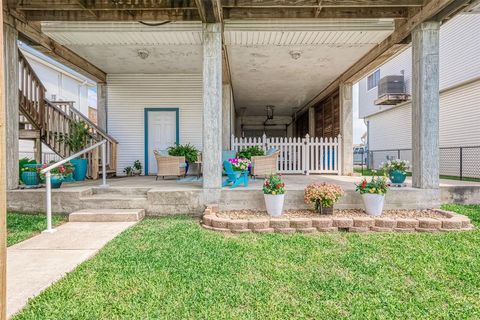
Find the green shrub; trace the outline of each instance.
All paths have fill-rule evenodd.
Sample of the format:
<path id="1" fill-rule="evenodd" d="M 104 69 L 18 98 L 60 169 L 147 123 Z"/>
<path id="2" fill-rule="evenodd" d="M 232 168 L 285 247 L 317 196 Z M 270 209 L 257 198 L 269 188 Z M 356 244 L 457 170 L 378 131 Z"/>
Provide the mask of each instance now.
<path id="1" fill-rule="evenodd" d="M 238 154 L 238 158 L 245 158 L 251 160 L 252 157 L 255 156 L 263 156 L 265 155 L 265 151 L 258 146 L 249 146 L 251 147 L 246 147 L 239 151 Z"/>
<path id="2" fill-rule="evenodd" d="M 171 156 L 184 156 L 187 162 L 192 163 L 198 160 L 198 155 L 199 151 L 194 146 L 190 144 L 186 144 L 182 145 L 181 144 L 177 144 L 168 148 L 168 154 Z"/>

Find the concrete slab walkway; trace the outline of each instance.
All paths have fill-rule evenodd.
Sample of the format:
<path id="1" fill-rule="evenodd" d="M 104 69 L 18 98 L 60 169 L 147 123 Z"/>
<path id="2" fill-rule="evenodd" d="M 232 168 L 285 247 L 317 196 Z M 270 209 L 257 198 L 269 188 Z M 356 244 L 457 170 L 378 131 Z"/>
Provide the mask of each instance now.
<path id="1" fill-rule="evenodd" d="M 58 227 L 56 232 L 51 234 L 43 233 L 18 244 L 8 248 L 7 257 L 7 314 L 9 318 L 25 306 L 29 298 L 36 296 L 49 286 L 63 277 L 66 273 L 71 271 L 79 264 L 95 255 L 103 246 L 123 231 L 137 223 L 135 222 L 69 222 Z"/>

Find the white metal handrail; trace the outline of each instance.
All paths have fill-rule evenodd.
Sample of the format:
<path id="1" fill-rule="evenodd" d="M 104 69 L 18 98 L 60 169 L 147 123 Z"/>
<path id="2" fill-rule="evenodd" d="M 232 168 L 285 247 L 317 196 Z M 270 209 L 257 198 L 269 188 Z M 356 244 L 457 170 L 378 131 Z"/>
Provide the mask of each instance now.
<path id="1" fill-rule="evenodd" d="M 103 140 L 99 142 L 74 154 L 51 165 L 41 170 L 40 173 L 45 174 L 46 194 L 46 204 L 47 224 L 47 228 L 44 232 L 51 233 L 57 231 L 52 228 L 51 195 L 51 170 L 56 168 L 64 164 L 69 161 L 78 157 L 102 145 L 102 184 L 100 187 L 106 188 L 108 186 L 106 182 L 106 144 L 107 140 Z"/>

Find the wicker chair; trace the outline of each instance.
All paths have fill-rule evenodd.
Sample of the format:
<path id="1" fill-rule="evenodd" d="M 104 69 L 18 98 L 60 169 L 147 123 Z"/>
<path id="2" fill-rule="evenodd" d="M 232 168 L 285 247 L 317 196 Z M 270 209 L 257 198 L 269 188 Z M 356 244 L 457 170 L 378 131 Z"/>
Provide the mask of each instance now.
<path id="1" fill-rule="evenodd" d="M 154 150 L 154 154 L 157 162 L 157 174 L 156 181 L 160 177 L 171 176 L 175 176 L 179 177 L 181 176 L 185 176 L 186 172 L 185 163 L 185 157 L 181 156 L 162 156 L 158 151 Z"/>
<path id="2" fill-rule="evenodd" d="M 260 176 L 267 176 L 273 174 L 277 172 L 277 160 L 280 152 L 276 150 L 273 154 L 265 156 L 254 156 L 251 158 L 252 164 L 251 174 L 253 177 Z"/>

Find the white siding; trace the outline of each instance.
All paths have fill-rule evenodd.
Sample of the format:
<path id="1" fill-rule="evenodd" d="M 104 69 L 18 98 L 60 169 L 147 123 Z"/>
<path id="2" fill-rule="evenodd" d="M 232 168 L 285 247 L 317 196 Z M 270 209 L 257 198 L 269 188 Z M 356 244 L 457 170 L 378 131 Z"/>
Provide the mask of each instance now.
<path id="1" fill-rule="evenodd" d="M 480 80 L 475 82 L 452 90 L 440 93 L 440 147 L 480 146 Z M 403 148 L 411 149 L 411 104 L 408 104 L 368 117 L 369 123 L 370 150 L 379 150 Z"/>
<path id="2" fill-rule="evenodd" d="M 480 14 L 462 14 L 452 19 L 441 27 L 440 36 L 440 90 L 447 88 L 472 79 L 480 77 Z"/>
<path id="3" fill-rule="evenodd" d="M 370 150 L 382 150 L 402 148 L 411 148 L 411 105 L 407 104 L 387 111 L 376 114 L 368 118 L 369 124 L 369 146 Z"/>
<path id="4" fill-rule="evenodd" d="M 480 50 L 480 14 L 462 14 L 457 16 L 442 26 L 440 32 L 440 91 L 480 77 L 480 61 L 478 53 Z M 412 64 L 411 59 L 412 49 L 408 48 L 380 67 L 381 78 L 388 75 L 400 75 L 403 69 L 405 77 L 407 93 L 411 93 L 411 74 Z M 392 106 L 376 106 L 374 102 L 378 94 L 377 88 L 367 91 L 367 81 L 365 77 L 359 83 L 359 116 L 363 118 L 382 111 L 390 109 Z"/>
<path id="5" fill-rule="evenodd" d="M 180 143 L 191 143 L 201 150 L 202 146 L 203 107 L 202 74 L 184 74 L 180 75 L 164 74 L 109 74 L 107 80 L 108 132 L 119 141 L 117 174 L 121 175 L 124 167 L 132 165 L 134 161 L 138 159 L 144 163 L 144 108 L 179 108 L 180 126 L 179 130 L 180 136 Z"/>

